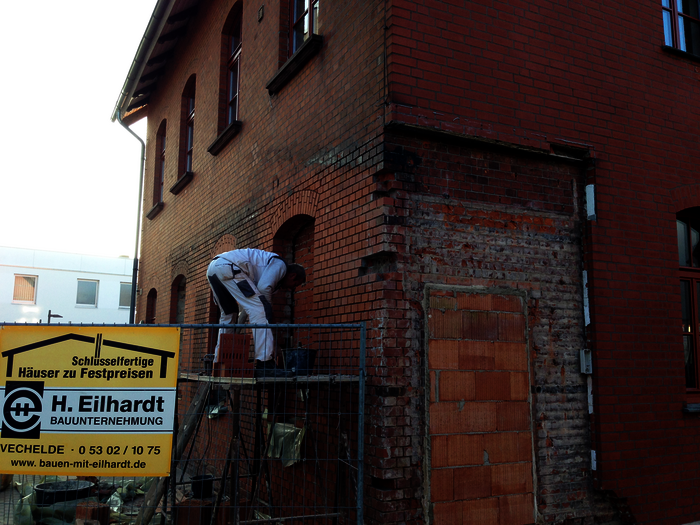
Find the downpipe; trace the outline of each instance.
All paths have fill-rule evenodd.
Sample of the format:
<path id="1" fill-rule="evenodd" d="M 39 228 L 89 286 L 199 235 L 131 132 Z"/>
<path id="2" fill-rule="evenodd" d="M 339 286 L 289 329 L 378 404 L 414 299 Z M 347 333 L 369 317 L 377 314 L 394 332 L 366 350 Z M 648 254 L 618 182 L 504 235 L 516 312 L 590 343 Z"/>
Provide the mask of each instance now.
<path id="1" fill-rule="evenodd" d="M 140 142 L 141 146 L 140 168 L 139 175 L 139 192 L 137 208 L 137 214 L 136 235 L 133 264 L 131 297 L 130 301 L 129 324 L 134 324 L 135 320 L 135 309 L 137 289 L 137 283 L 139 263 L 138 255 L 139 251 L 140 235 L 141 213 L 142 196 L 143 192 L 145 159 L 145 142 L 122 121 L 121 112 L 121 108 L 116 108 L 116 117 L 119 124 L 123 127 Z"/>

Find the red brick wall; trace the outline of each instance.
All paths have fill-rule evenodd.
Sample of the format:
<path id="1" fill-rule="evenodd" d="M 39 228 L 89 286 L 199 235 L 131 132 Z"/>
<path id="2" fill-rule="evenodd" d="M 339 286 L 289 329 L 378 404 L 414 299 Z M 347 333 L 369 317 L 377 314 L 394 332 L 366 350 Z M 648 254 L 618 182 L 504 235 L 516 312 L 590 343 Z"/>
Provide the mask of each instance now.
<path id="1" fill-rule="evenodd" d="M 696 179 L 699 87 L 693 63 L 662 52 L 661 10 L 657 4 L 622 3 L 613 8 L 589 1 L 567 4 L 482 1 L 465 3 L 388 1 L 358 1 L 321 3 L 322 50 L 279 93 L 271 97 L 263 87 L 280 66 L 280 8 L 277 2 L 266 3 L 264 20 L 257 22 L 258 5 L 244 1 L 240 108 L 241 132 L 215 157 L 205 152 L 218 133 L 220 30 L 234 2 L 215 0 L 199 10 L 149 102 L 149 138 L 144 203 L 151 208 L 156 126 L 166 118 L 168 138 L 179 136 L 181 94 L 188 77 L 197 74 L 194 179 L 177 197 L 167 191 L 178 179 L 176 141 L 170 139 L 166 162 L 164 209 L 153 219 L 144 221 L 139 289 L 158 289 L 157 323 L 168 319 L 172 279 L 181 274 L 187 280 L 186 322 L 206 322 L 210 317 L 210 295 L 204 274 L 216 242 L 230 234 L 238 246 L 271 249 L 284 222 L 301 215 L 313 218 L 313 293 L 303 298 L 305 316 L 318 322 L 369 322 L 365 514 L 367 523 L 423 523 L 429 478 L 424 460 L 429 390 L 425 284 L 510 289 L 526 294 L 529 356 L 532 377 L 537 510 L 547 522 L 575 523 L 614 513 L 591 489 L 590 434 L 585 378 L 579 374 L 578 351 L 587 344 L 596 351 L 596 441 L 599 486 L 629 500 L 641 521 L 696 520 L 697 420 L 682 416 L 682 347 L 673 327 L 679 324 L 673 220 L 677 187 Z M 599 220 L 585 229 L 581 221 L 583 184 L 596 182 Z M 588 269 L 593 324 L 583 333 L 581 269 Z M 146 292 L 139 298 L 137 319 L 145 317 Z M 595 159 L 595 167 L 570 158 L 587 154 Z M 196 363 L 200 350 L 193 341 L 189 359 Z M 456 136 L 476 137 L 483 142 L 461 142 Z M 424 136 L 422 128 L 444 133 Z"/>
<path id="2" fill-rule="evenodd" d="M 387 166 L 396 170 L 380 177 L 378 188 L 386 192 L 383 222 L 387 231 L 396 237 L 395 255 L 368 268 L 379 278 L 396 280 L 403 291 L 403 317 L 395 310 L 386 310 L 389 319 L 410 319 L 408 338 L 395 340 L 414 369 L 430 364 L 430 347 L 424 348 L 421 340 L 425 330 L 422 313 L 430 306 L 423 287 L 429 284 L 456 287 L 477 287 L 487 294 L 499 289 L 522 294 L 527 298 L 527 341 L 532 383 L 532 410 L 535 458 L 535 494 L 538 511 L 547 522 L 565 523 L 613 516 L 616 510 L 598 498 L 590 489 L 590 442 L 585 377 L 580 374 L 578 351 L 585 344 L 581 286 L 582 250 L 581 194 L 585 165 L 473 143 L 425 135 L 415 138 L 413 130 L 387 137 Z M 410 396 L 408 413 L 415 422 L 414 435 L 420 435 L 421 399 Z M 404 382 L 406 393 L 418 384 L 414 376 Z M 484 333 L 483 340 L 498 341 L 497 337 Z M 428 339 L 433 336 L 433 328 L 428 328 Z"/>
<path id="3" fill-rule="evenodd" d="M 697 60 L 665 52 L 661 10 L 658 2 L 622 2 L 613 6 L 586 0 L 574 3 L 501 1 L 445 2 L 391 0 L 389 12 L 388 65 L 391 108 L 388 121 L 567 155 L 569 145 L 586 149 L 595 160 L 595 169 L 588 172 L 586 182 L 596 184 L 597 221 L 588 224 L 585 267 L 588 272 L 592 322 L 587 331 L 587 347 L 594 349 L 594 437 L 599 469 L 592 474 L 597 486 L 627 499 L 636 518 L 642 523 L 684 523 L 700 519 L 698 487 L 698 418 L 681 413 L 684 401 L 683 350 L 678 330 L 680 317 L 674 220 L 676 211 L 700 204 L 697 194 L 700 153 L 696 140 L 700 132 L 700 89 Z"/>

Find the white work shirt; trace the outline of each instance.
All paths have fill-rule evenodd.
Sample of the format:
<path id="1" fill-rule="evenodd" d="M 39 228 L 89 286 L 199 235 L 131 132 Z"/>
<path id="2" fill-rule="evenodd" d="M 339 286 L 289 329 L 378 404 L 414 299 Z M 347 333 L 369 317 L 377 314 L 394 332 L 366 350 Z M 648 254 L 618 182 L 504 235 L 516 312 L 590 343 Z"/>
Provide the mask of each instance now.
<path id="1" fill-rule="evenodd" d="M 259 292 L 271 303 L 271 297 L 273 292 L 277 289 L 278 285 L 286 275 L 286 264 L 274 253 L 256 249 L 240 249 L 222 253 L 216 257 L 226 260 L 245 273 L 250 280 L 255 284 Z"/>

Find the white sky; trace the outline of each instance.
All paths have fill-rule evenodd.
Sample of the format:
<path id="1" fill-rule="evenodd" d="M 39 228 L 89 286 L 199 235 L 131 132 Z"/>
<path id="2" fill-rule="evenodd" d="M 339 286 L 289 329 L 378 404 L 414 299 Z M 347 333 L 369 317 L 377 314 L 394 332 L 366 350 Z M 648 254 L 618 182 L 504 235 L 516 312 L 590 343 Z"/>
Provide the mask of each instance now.
<path id="1" fill-rule="evenodd" d="M 27 248 L 107 256 L 134 255 L 139 177 L 140 143 L 110 117 L 157 0 L 11 0 L 0 3 L 0 101 L 0 142 L 4 156 L 0 165 L 0 246 Z M 145 139 L 145 119 L 131 128 Z"/>

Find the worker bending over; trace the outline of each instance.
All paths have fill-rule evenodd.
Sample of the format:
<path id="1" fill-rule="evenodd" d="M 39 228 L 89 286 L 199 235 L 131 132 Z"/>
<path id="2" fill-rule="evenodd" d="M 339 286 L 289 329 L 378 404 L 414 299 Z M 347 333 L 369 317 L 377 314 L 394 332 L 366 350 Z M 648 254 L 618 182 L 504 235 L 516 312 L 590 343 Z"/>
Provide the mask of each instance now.
<path id="1" fill-rule="evenodd" d="M 272 294 L 279 289 L 293 289 L 305 282 L 306 276 L 304 268 L 297 264 L 286 264 L 277 254 L 257 249 L 240 249 L 223 253 L 214 257 L 207 270 L 207 277 L 216 303 L 221 311 L 220 324 L 232 324 L 236 302 L 239 307 L 238 323 L 243 324 L 247 318 L 251 324 L 260 325 L 272 324 Z M 256 375 L 265 375 L 265 371 L 276 369 L 273 358 L 275 350 L 275 346 L 272 329 L 253 329 Z M 214 361 L 219 362 L 219 341 L 217 341 Z"/>

